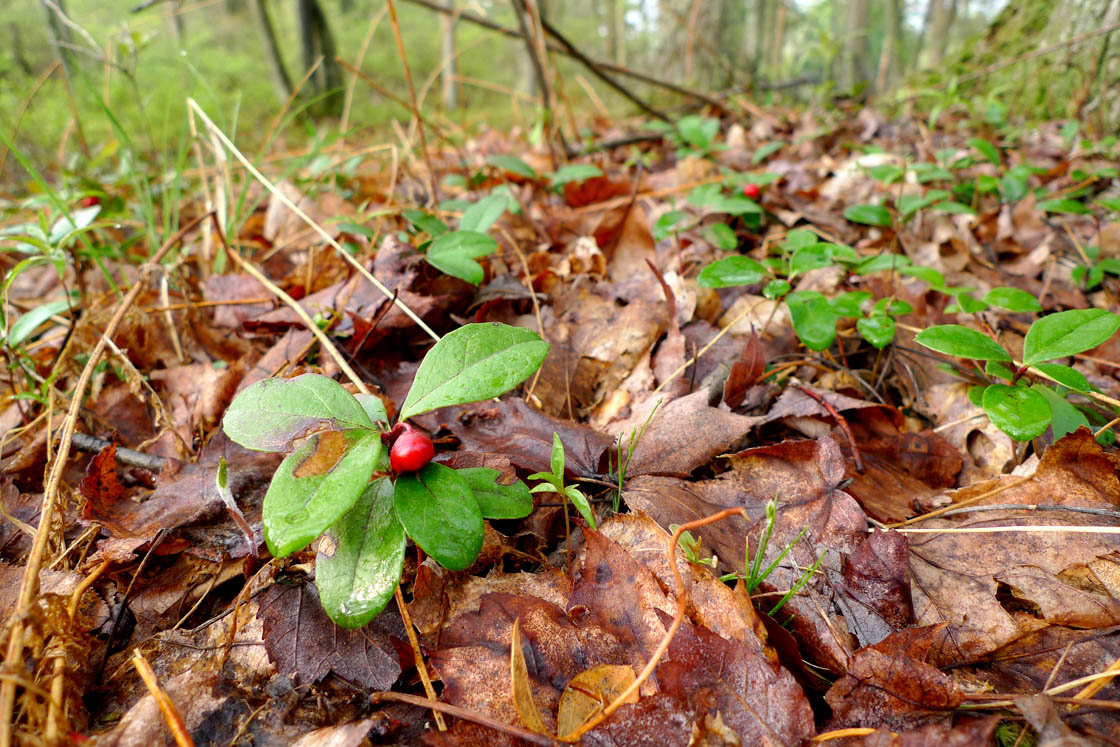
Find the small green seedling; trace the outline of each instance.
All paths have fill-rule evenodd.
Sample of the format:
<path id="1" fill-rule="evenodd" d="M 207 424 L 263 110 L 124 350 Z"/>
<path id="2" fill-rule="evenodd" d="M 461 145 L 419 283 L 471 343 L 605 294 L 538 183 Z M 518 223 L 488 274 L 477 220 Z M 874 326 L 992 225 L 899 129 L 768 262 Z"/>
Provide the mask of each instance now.
<path id="1" fill-rule="evenodd" d="M 564 485 L 564 476 L 565 456 L 563 444 L 558 434 L 554 432 L 553 448 L 551 454 L 551 472 L 540 472 L 530 475 L 528 479 L 544 481 L 531 488 L 531 493 L 548 492 L 558 493 L 563 499 L 571 501 L 584 519 L 592 529 L 596 529 L 596 524 L 589 500 L 577 487 Z"/>
<path id="2" fill-rule="evenodd" d="M 474 285 L 479 285 L 484 277 L 484 269 L 476 260 L 494 253 L 498 246 L 496 240 L 487 234 L 490 227 L 512 205 L 509 193 L 496 191 L 476 202 L 466 204 L 459 222 L 459 229 L 453 231 L 441 220 L 420 210 L 407 210 L 402 214 L 412 225 L 414 234 L 427 234 L 427 238 L 419 244 L 428 263 L 445 274 L 458 278 Z"/>
<path id="3" fill-rule="evenodd" d="M 988 384 L 971 388 L 969 394 L 972 401 L 986 412 L 993 424 L 1017 441 L 1028 441 L 1040 435 L 1052 426 L 1055 439 L 1089 424 L 1085 414 L 1065 398 L 1074 393 L 1089 395 L 1094 389 L 1083 375 L 1072 367 L 1052 362 L 1072 356 L 1103 344 L 1120 328 L 1120 316 L 1102 309 L 1067 310 L 1045 316 L 1033 323 L 1024 338 L 1023 359 L 1019 364 L 999 342 L 976 330 L 959 325 L 942 325 L 929 328 L 917 334 L 914 341 L 932 350 L 966 359 L 985 362 L 985 368 L 980 372 Z M 1028 372 L 1057 384 L 1053 387 L 1027 380 Z"/>
<path id="4" fill-rule="evenodd" d="M 446 335 L 425 355 L 403 404 L 397 425 L 390 429 L 383 402 L 372 395 L 351 395 L 337 381 L 309 373 L 289 379 L 268 379 L 250 386 L 232 402 L 223 420 L 224 431 L 234 442 L 253 450 L 282 452 L 291 450 L 274 475 L 263 504 L 262 519 L 267 547 L 276 558 L 302 550 L 322 535 L 316 559 L 316 582 L 323 607 L 334 622 L 347 627 L 360 627 L 377 615 L 393 595 L 403 564 L 407 536 L 448 570 L 464 570 L 476 560 L 482 546 L 485 519 L 521 518 L 532 510 L 532 499 L 525 483 L 499 484 L 499 471 L 485 468 L 453 469 L 432 461 L 419 442 L 397 447 L 401 439 L 416 439 L 418 434 L 405 420 L 437 408 L 489 399 L 509 391 L 537 370 L 547 354 L 549 345 L 530 330 L 495 323 L 468 324 Z M 391 472 L 390 452 L 396 448 L 397 472 Z"/>

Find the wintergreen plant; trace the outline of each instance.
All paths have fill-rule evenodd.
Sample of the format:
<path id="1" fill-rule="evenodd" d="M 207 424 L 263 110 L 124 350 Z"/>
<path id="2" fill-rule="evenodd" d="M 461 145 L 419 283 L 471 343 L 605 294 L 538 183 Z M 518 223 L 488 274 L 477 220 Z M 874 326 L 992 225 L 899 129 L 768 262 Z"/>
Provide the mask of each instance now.
<path id="1" fill-rule="evenodd" d="M 400 577 L 407 537 L 448 570 L 463 570 L 473 563 L 482 547 L 484 518 L 521 518 L 533 509 L 528 488 L 521 480 L 509 485 L 498 484 L 499 471 L 485 468 L 453 469 L 432 461 L 415 471 L 391 474 L 388 444 L 401 435 L 409 418 L 438 408 L 488 399 L 509 391 L 537 370 L 547 354 L 548 344 L 530 330 L 494 323 L 468 324 L 444 336 L 424 357 L 400 411 L 397 427 L 390 428 L 383 402 L 372 395 L 352 395 L 334 380 L 315 374 L 257 382 L 238 395 L 225 414 L 222 427 L 232 440 L 248 449 L 289 453 L 275 473 L 263 503 L 262 518 L 266 543 L 273 556 L 284 557 L 303 549 L 323 534 L 316 558 L 316 582 L 324 609 L 335 622 L 346 627 L 360 627 L 376 616 L 392 596 Z"/>
<path id="2" fill-rule="evenodd" d="M 1023 360 L 1019 362 L 997 341 L 975 329 L 956 324 L 931 327 L 915 335 L 916 342 L 938 352 L 985 363 L 981 374 L 990 383 L 973 387 L 969 393 L 973 403 L 982 408 L 994 424 L 1014 440 L 1029 441 L 1052 427 L 1056 439 L 1088 423 L 1085 413 L 1067 400 L 1068 394 L 1090 394 L 1094 389 L 1083 374 L 1070 366 L 1054 362 L 1094 348 L 1106 342 L 1120 327 L 1120 316 L 1103 309 L 1067 310 L 1045 316 L 1032 323 L 1024 339 Z M 1054 383 L 1050 385 L 1028 379 L 1030 373 Z"/>

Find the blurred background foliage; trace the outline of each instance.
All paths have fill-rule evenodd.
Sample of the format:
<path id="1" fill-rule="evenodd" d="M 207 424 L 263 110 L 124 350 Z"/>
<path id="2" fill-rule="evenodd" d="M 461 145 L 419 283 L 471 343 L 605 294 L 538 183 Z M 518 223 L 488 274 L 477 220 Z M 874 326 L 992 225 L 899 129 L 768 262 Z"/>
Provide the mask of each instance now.
<path id="1" fill-rule="evenodd" d="M 993 126 L 1075 116 L 1100 136 L 1120 124 L 1120 56 L 1116 55 L 1115 28 L 1120 21 L 1120 0 L 1026 0 L 1014 3 L 950 0 L 536 0 L 541 16 L 585 55 L 614 67 L 613 75 L 637 95 L 677 117 L 697 107 L 697 101 L 619 72 L 628 68 L 723 99 L 742 96 L 755 103 L 827 107 L 873 99 L 898 113 L 926 117 L 934 127 L 976 117 Z M 347 140 L 382 137 L 394 120 L 408 121 L 407 87 L 391 24 L 383 0 L 150 0 L 137 7 L 136 0 L 7 0 L 0 34 L 0 128 L 43 171 L 77 171 L 118 159 L 119 152 L 171 156 L 182 152 L 189 135 L 184 99 L 194 97 L 241 145 L 259 145 L 279 111 L 291 113 L 276 131 L 282 143 L 294 147 L 345 124 Z M 516 4 L 494 0 L 400 1 L 398 7 L 401 32 L 423 111 L 457 124 L 532 128 L 542 111 L 534 71 L 522 41 L 466 20 L 474 16 L 517 32 Z M 636 112 L 633 106 L 572 58 L 552 55 L 560 110 L 578 113 L 583 125 L 594 115 L 616 117 Z M 374 87 L 334 63 L 335 56 L 361 69 Z M 7 158 L 0 182 L 24 178 Z M 432 8 L 441 5 L 463 14 L 457 18 Z M 288 110 L 283 105 L 294 87 L 299 93 Z M 321 59 L 312 79 L 300 80 Z M 350 108 L 344 88 L 353 85 Z"/>

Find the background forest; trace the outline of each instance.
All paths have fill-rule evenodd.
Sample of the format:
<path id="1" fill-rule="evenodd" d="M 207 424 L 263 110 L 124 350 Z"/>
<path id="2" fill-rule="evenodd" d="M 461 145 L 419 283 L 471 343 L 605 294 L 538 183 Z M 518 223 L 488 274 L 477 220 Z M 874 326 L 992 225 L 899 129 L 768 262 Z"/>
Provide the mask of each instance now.
<path id="1" fill-rule="evenodd" d="M 999 126 L 1010 120 L 1085 115 L 1088 123 L 1107 130 L 1118 120 L 1116 35 L 1095 36 L 1120 20 L 1120 5 L 1115 0 L 1011 3 L 970 0 L 584 0 L 540 2 L 542 16 L 581 52 L 618 70 L 638 71 L 622 81 L 640 97 L 675 108 L 697 103 L 642 81 L 643 75 L 723 96 L 743 95 L 762 106 L 779 101 L 825 105 L 841 97 L 877 97 L 878 103 L 911 111 L 966 110 Z M 175 153 L 186 131 L 185 96 L 195 97 L 227 131 L 252 143 L 319 57 L 323 61 L 300 93 L 296 109 L 337 117 L 345 111 L 348 136 L 385 126 L 408 112 L 391 94 L 408 95 L 385 5 L 367 0 L 211 0 L 202 2 L 110 0 L 6 0 L 0 48 L 0 125 L 40 162 L 63 155 L 61 166 L 74 166 L 78 157 L 99 161 L 121 134 L 145 152 Z M 532 64 L 520 40 L 469 21 L 477 17 L 516 34 L 517 20 L 508 2 L 401 2 L 400 25 L 422 106 L 461 124 L 534 124 L 540 105 Z M 565 104 L 578 114 L 624 114 L 634 108 L 570 57 L 556 55 Z M 331 137 L 311 119 L 298 118 L 284 135 Z M 360 84 L 341 69 L 334 56 L 361 67 L 382 93 Z M 1007 63 L 1058 44 L 1057 53 Z M 1094 35 L 1090 43 L 1068 43 L 1087 32 Z M 14 178 L 9 166 L 0 176 Z"/>

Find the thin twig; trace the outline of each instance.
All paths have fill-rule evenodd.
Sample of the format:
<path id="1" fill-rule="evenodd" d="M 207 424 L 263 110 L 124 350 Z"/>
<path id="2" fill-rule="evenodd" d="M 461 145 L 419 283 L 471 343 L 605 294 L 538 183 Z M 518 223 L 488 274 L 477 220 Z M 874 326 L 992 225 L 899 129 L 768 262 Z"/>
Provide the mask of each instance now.
<path id="1" fill-rule="evenodd" d="M 400 702 L 425 708 L 476 723 L 534 744 L 545 745 L 556 745 L 557 741 L 547 736 L 501 722 L 489 716 L 433 699 L 427 699 L 404 693 L 388 691 L 370 693 L 370 702 L 375 705 L 384 702 Z"/>
<path id="2" fill-rule="evenodd" d="M 863 473 L 864 467 L 863 462 L 852 432 L 845 418 L 822 396 L 803 385 L 797 385 L 797 389 L 809 396 L 823 406 L 834 419 L 844 432 L 849 442 L 857 472 Z"/>
<path id="3" fill-rule="evenodd" d="M 173 701 L 162 688 L 149 664 L 137 647 L 134 651 L 131 662 L 139 674 L 145 685 L 156 702 L 173 736 L 178 747 L 194 747 L 194 743 L 186 726 Z"/>

